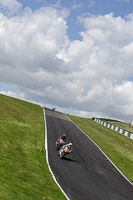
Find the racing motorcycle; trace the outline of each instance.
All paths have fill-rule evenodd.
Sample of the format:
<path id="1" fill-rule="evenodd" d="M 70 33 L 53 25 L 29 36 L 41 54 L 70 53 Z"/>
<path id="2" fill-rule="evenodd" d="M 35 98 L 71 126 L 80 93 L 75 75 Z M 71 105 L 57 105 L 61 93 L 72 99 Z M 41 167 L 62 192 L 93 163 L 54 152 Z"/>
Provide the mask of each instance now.
<path id="1" fill-rule="evenodd" d="M 69 146 L 65 146 L 61 148 L 60 149 L 58 155 L 58 157 L 59 155 L 61 159 L 62 158 L 67 154 L 71 153 L 71 150 L 67 147 Z"/>
<path id="2" fill-rule="evenodd" d="M 56 141 L 56 149 L 59 150 L 65 143 L 63 139 L 58 139 L 60 140 Z"/>

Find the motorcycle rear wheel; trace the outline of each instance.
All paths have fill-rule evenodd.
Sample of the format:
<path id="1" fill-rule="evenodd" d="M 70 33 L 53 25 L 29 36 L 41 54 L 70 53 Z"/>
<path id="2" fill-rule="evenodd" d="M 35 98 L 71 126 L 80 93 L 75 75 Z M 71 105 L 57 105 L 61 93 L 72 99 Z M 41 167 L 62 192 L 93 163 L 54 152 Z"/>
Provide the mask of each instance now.
<path id="1" fill-rule="evenodd" d="M 64 151 L 63 153 L 60 154 L 60 159 L 62 159 L 65 155 Z"/>

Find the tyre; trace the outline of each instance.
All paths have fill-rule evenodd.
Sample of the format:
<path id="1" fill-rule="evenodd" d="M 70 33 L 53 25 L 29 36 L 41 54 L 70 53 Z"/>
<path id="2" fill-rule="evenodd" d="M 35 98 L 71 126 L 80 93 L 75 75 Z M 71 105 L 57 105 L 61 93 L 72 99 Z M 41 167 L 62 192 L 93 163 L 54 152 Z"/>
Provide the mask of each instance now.
<path id="1" fill-rule="evenodd" d="M 64 151 L 60 153 L 60 159 L 62 159 L 65 155 Z"/>

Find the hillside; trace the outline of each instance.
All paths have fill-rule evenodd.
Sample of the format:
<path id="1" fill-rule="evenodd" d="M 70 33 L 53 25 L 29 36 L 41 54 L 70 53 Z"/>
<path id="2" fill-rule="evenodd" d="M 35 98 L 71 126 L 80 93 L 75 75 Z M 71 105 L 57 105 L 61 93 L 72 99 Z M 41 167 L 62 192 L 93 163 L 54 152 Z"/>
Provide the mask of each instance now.
<path id="1" fill-rule="evenodd" d="M 40 152 L 41 147 L 44 146 L 44 127 L 43 110 L 40 106 L 0 94 L 0 137 L 1 135 L 0 145 L 1 149 L 0 154 L 1 160 L 0 165 L 0 169 L 1 173 L 0 180 L 1 184 L 0 189 L 0 200 L 13 200 L 17 199 L 22 200 L 41 200 L 39 199 L 53 200 L 57 199 L 60 200 L 64 200 L 66 199 L 58 187 L 53 180 L 48 168 L 46 161 L 45 152 Z M 133 161 L 133 140 L 130 139 L 124 136 L 105 127 L 98 124 L 90 119 L 77 117 L 68 115 L 69 117 L 91 137 L 100 147 L 116 165 L 131 182 L 133 182 L 133 175 L 132 171 Z"/>
<path id="2" fill-rule="evenodd" d="M 45 155 L 45 151 L 40 152 L 41 147 L 44 146 L 44 127 L 43 110 L 40 106 L 3 95 L 0 94 L 0 148 L 1 146 L 0 156 L 1 160 L 0 165 L 0 170 L 1 174 L 0 179 L 0 200 L 38 200 L 43 199 L 50 200 L 54 200 L 56 199 L 61 200 L 66 199 L 58 187 L 53 180 L 48 168 L 46 161 Z"/>
<path id="3" fill-rule="evenodd" d="M 133 140 L 132 140 L 125 136 L 119 133 L 105 127 L 90 119 L 72 116 L 68 115 L 68 117 L 72 119 L 80 128 L 92 138 L 95 142 L 106 154 L 111 160 L 121 171 L 133 184 L 133 175 L 132 171 L 133 161 Z"/>

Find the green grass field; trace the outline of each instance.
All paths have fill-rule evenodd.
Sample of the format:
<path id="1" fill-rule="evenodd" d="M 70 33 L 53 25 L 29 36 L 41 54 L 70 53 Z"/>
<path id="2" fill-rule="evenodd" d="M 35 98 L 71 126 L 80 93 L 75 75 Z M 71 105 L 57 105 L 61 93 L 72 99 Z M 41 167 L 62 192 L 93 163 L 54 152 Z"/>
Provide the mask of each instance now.
<path id="1" fill-rule="evenodd" d="M 41 147 L 44 146 L 44 127 L 43 110 L 40 106 L 3 95 L 0 94 L 0 160 L 0 200 L 43 200 L 44 198 L 47 200 L 64 200 L 66 199 L 54 181 L 49 171 L 46 161 L 45 155 L 45 151 L 40 152 Z"/>
<path id="2" fill-rule="evenodd" d="M 133 184 L 133 140 L 119 133 L 101 125 L 94 121 L 90 119 L 72 116 L 68 115 L 68 117 L 72 119 L 80 128 L 92 138 L 95 142 L 106 154 L 112 161 L 121 171 Z"/>

